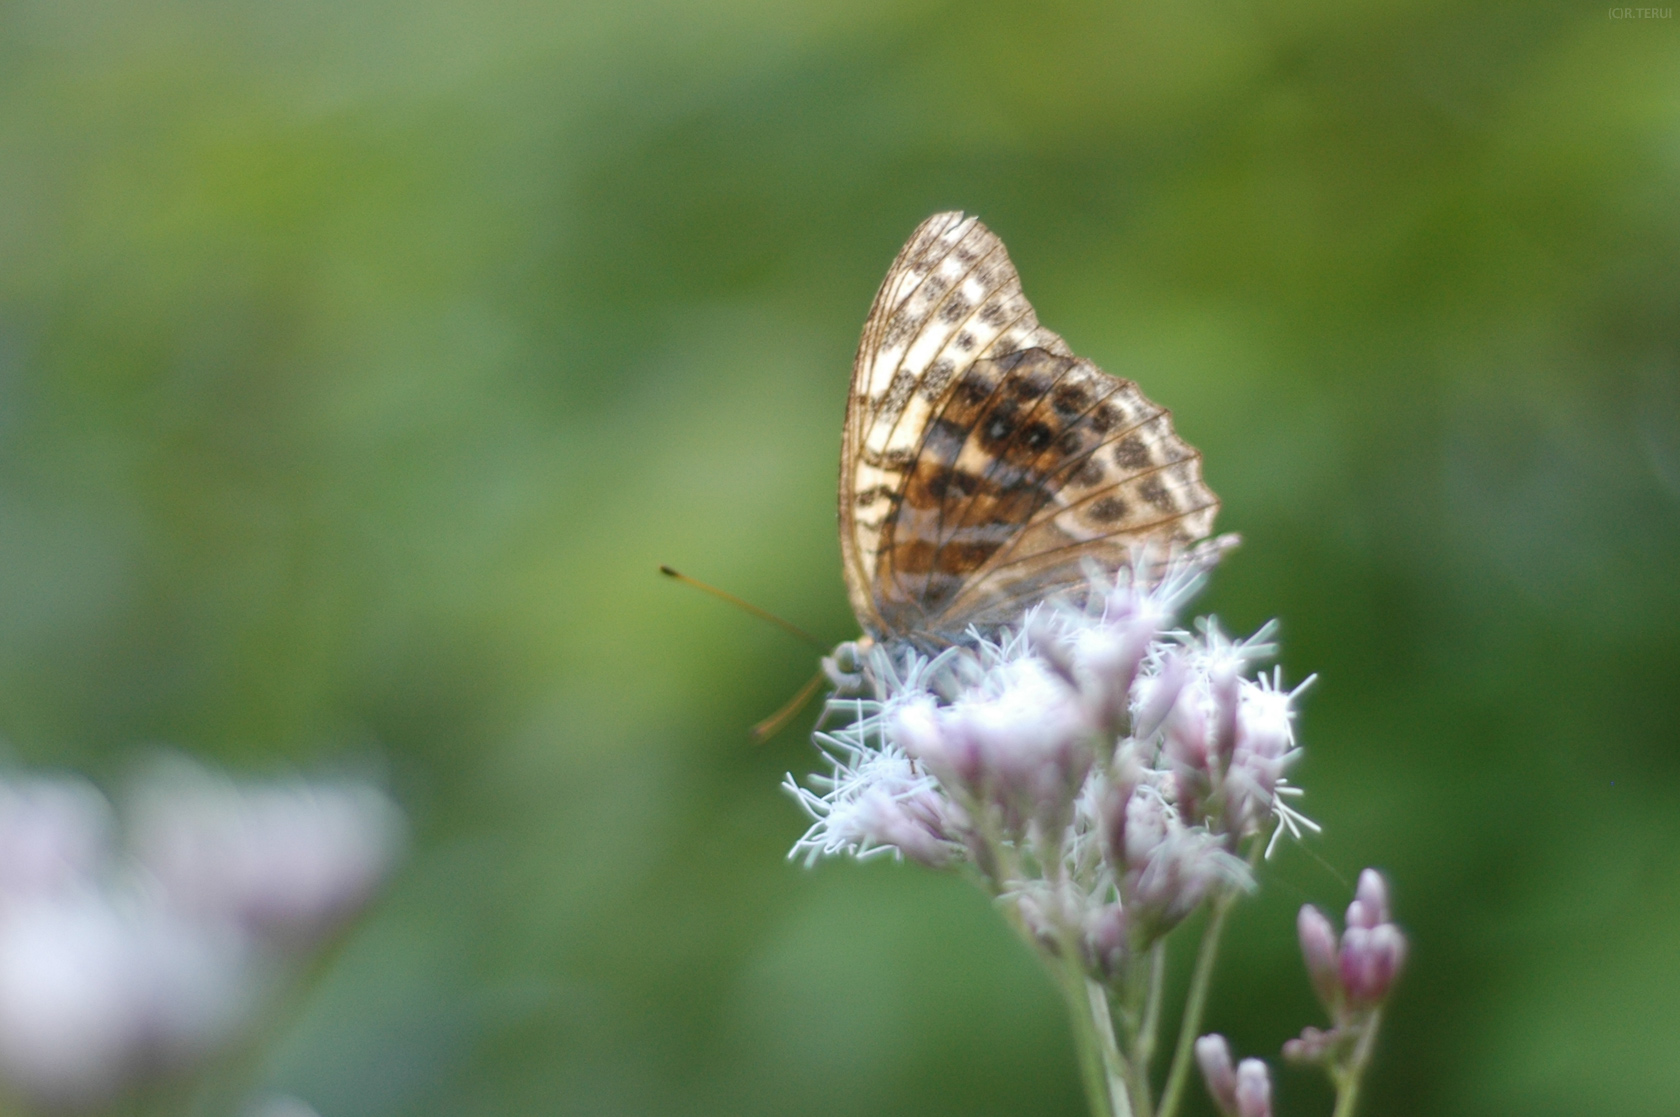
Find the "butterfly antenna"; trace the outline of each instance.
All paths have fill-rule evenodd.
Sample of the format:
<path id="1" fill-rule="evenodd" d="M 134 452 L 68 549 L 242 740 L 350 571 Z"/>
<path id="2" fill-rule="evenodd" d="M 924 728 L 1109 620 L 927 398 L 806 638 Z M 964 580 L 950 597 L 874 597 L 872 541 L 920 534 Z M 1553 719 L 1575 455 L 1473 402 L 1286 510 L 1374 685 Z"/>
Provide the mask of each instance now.
<path id="1" fill-rule="evenodd" d="M 763 743 L 778 733 L 790 723 L 809 702 L 826 679 L 825 673 L 819 670 L 782 708 L 752 727 L 751 735 L 755 743 Z"/>
<path id="2" fill-rule="evenodd" d="M 723 590 L 681 573 L 667 565 L 661 564 L 659 569 L 662 574 L 710 594 L 751 614 L 776 625 L 797 638 L 821 650 L 826 650 L 827 646 L 816 637 L 788 621 Z M 814 680 L 801 692 L 808 699 L 807 691 L 814 691 L 816 684 Z"/>

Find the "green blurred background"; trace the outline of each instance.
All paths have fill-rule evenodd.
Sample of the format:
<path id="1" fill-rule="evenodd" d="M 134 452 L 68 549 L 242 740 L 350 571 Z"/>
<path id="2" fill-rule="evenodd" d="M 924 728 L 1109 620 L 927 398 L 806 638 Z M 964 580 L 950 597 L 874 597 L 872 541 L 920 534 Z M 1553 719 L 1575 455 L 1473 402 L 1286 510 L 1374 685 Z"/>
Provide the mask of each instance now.
<path id="1" fill-rule="evenodd" d="M 1361 865 L 1388 869 L 1415 946 L 1366 1113 L 1672 1115 L 1680 1063 L 1680 27 L 1586 3 L 709 2 L 13 0 L 0 7 L 0 729 L 16 759 L 113 776 L 141 743 L 165 740 L 244 770 L 377 759 L 415 822 L 410 863 L 276 1050 L 267 1077 L 332 1117 L 403 1115 L 1078 1115 L 1084 1106 L 1058 1000 L 1036 964 L 962 882 L 893 863 L 798 868 L 783 857 L 804 823 L 777 780 L 813 766 L 802 726 L 759 748 L 744 733 L 807 678 L 815 657 L 781 633 L 656 576 L 660 561 L 724 585 L 834 641 L 853 636 L 834 540 L 834 483 L 849 364 L 868 300 L 904 237 L 935 209 L 976 211 L 1008 242 L 1041 318 L 1079 350 L 1171 407 L 1245 540 L 1200 603 L 1240 631 L 1280 616 L 1288 679 L 1321 673 L 1304 711 L 1306 806 L 1325 836 L 1281 855 L 1234 927 L 1210 1023 L 1260 1055 L 1318 1017 L 1293 950 L 1293 909 L 1308 899 L 1339 910 Z M 1311 1076 L 1283 1072 L 1279 1116 L 1329 1112 Z"/>

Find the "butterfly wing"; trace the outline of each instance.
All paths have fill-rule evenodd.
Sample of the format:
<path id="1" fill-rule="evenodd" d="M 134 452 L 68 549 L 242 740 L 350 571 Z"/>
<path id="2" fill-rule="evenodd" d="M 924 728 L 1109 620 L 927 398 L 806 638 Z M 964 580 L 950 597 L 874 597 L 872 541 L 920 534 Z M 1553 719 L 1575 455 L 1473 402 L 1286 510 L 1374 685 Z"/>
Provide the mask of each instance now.
<path id="1" fill-rule="evenodd" d="M 1208 536 L 1219 502 L 1201 480 L 1200 455 L 1173 433 L 1168 412 L 1145 398 L 1133 382 L 1108 376 L 1038 324 L 1000 241 L 975 219 L 943 213 L 922 223 L 890 270 L 869 315 L 854 370 L 843 449 L 840 521 L 847 585 L 861 624 L 874 635 L 959 635 L 969 624 L 1002 622 L 1052 591 L 1085 585 L 1090 562 L 1112 571 L 1129 561 L 1137 545 L 1183 546 Z"/>
<path id="2" fill-rule="evenodd" d="M 916 229 L 886 274 L 867 317 L 854 366 L 843 438 L 839 514 L 844 573 L 854 611 L 865 630 L 879 637 L 899 628 L 896 618 L 918 591 L 912 579 L 882 578 L 882 561 L 890 549 L 891 525 L 923 446 L 924 436 L 957 379 L 983 357 L 1035 347 L 1068 356 L 1063 339 L 1039 325 L 1001 241 L 975 218 L 951 211 L 930 217 Z"/>

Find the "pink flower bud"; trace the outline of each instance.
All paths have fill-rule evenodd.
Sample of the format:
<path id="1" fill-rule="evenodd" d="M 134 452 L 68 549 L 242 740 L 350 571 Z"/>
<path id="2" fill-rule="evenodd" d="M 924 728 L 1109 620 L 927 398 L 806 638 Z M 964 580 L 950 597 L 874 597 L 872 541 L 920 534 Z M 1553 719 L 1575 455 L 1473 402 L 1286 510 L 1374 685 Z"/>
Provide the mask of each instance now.
<path id="1" fill-rule="evenodd" d="M 1237 1117 L 1272 1117 L 1271 1096 L 1271 1086 L 1268 1069 L 1265 1063 L 1258 1059 L 1243 1059 L 1237 1068 L 1235 1095 Z"/>
<path id="2" fill-rule="evenodd" d="M 1147 679 L 1139 686 L 1142 696 L 1134 720 L 1134 735 L 1140 739 L 1151 738 L 1172 713 L 1189 676 L 1189 668 L 1184 656 L 1179 654 L 1169 654 L 1163 661 L 1159 673 L 1152 679 Z"/>
<path id="3" fill-rule="evenodd" d="M 1222 768 L 1229 763 L 1236 747 L 1240 698 L 1240 663 L 1221 663 L 1215 667 L 1210 679 L 1210 688 L 1214 703 L 1212 751 Z"/>
<path id="4" fill-rule="evenodd" d="M 1369 930 L 1358 927 L 1349 928 L 1343 936 L 1339 970 L 1342 983 L 1350 999 L 1359 1004 L 1376 1004 L 1385 999 L 1404 960 L 1406 945 L 1404 937 L 1395 925 L 1385 923 Z"/>
<path id="5" fill-rule="evenodd" d="M 1394 924 L 1383 923 L 1374 928 L 1350 927 L 1343 934 L 1339 970 L 1341 981 L 1351 1001 L 1367 1005 L 1379 1003 L 1385 999 L 1404 960 L 1406 945 L 1404 937 Z"/>
<path id="6" fill-rule="evenodd" d="M 1195 1054 L 1210 1096 L 1224 1117 L 1236 1117 L 1238 1104 L 1237 1098 L 1238 1076 L 1233 1066 L 1227 1041 L 1219 1033 L 1201 1036 L 1195 1043 Z"/>
<path id="7" fill-rule="evenodd" d="M 938 802 L 930 793 L 923 792 L 905 801 L 895 799 L 880 788 L 872 788 L 861 795 L 853 808 L 857 817 L 850 823 L 859 836 L 871 845 L 892 846 L 910 859 L 934 868 L 944 868 L 952 860 L 954 849 L 931 820 L 937 816 Z"/>
<path id="8" fill-rule="evenodd" d="M 1367 868 L 1362 871 L 1356 888 L 1355 901 L 1361 908 L 1360 920 L 1355 920 L 1351 905 L 1347 925 L 1371 928 L 1389 921 L 1388 889 L 1384 878 L 1373 869 Z"/>
<path id="9" fill-rule="evenodd" d="M 1209 761 L 1209 726 L 1201 698 L 1200 688 L 1195 688 L 1173 707 L 1165 722 L 1166 752 L 1177 768 L 1205 771 Z"/>
<path id="10" fill-rule="evenodd" d="M 1110 783 L 1104 789 L 1100 803 L 1104 852 L 1110 863 L 1116 866 L 1123 866 L 1125 861 L 1125 840 L 1132 789 Z"/>
<path id="11" fill-rule="evenodd" d="M 1111 976 L 1118 972 L 1124 959 L 1127 942 L 1127 926 L 1126 915 L 1119 903 L 1104 906 L 1091 915 L 1086 933 L 1086 948 L 1088 957 L 1096 970 L 1106 976 Z"/>
<path id="12" fill-rule="evenodd" d="M 1304 905 L 1300 910 L 1297 921 L 1299 942 L 1311 984 L 1322 1005 L 1333 1014 L 1340 997 L 1339 967 L 1335 932 L 1328 918 L 1313 905 Z"/>
<path id="13" fill-rule="evenodd" d="M 1134 792 L 1128 802 L 1122 848 L 1125 867 L 1136 869 L 1143 867 L 1166 838 L 1169 832 L 1167 809 L 1158 796 L 1144 792 Z"/>
<path id="14" fill-rule="evenodd" d="M 1304 1028 L 1300 1037 L 1286 1041 L 1282 1049 L 1283 1056 L 1289 1061 L 1299 1064 L 1314 1064 L 1323 1061 L 1338 1037 L 1337 1033 L 1324 1031 L 1311 1026 Z"/>

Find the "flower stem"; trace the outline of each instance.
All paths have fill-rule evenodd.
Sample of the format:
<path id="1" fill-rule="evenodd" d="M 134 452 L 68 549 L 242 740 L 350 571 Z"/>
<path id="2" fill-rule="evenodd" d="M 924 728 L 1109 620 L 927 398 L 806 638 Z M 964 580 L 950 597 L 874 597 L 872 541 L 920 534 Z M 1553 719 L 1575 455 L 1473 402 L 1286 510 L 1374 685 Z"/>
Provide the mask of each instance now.
<path id="1" fill-rule="evenodd" d="M 1086 988 L 1092 1020 L 1096 1030 L 1111 1096 L 1121 1100 L 1116 1102 L 1117 1111 L 1130 1113 L 1135 1117 L 1152 1117 L 1147 1078 L 1138 1074 L 1135 1067 L 1126 1060 L 1116 1039 L 1113 1012 L 1110 1005 L 1108 988 L 1087 978 Z"/>
<path id="2" fill-rule="evenodd" d="M 1336 1077 L 1337 1097 L 1333 1117 L 1350 1117 L 1354 1114 L 1362 1078 L 1370 1060 L 1381 1018 L 1381 1009 L 1372 1012 L 1364 1027 L 1348 1065 L 1344 1071 Z"/>
<path id="3" fill-rule="evenodd" d="M 1176 1047 L 1157 1117 L 1173 1117 L 1183 1094 L 1209 988 L 1219 945 L 1226 919 L 1237 897 L 1235 892 L 1225 892 L 1213 901 L 1207 925 L 1204 931 L 1184 1011 Z"/>
<path id="4" fill-rule="evenodd" d="M 1158 940 L 1150 950 L 1150 968 L 1148 989 L 1143 1018 L 1134 1053 L 1134 1060 L 1139 1072 L 1147 1076 L 1149 1067 L 1154 1055 L 1164 991 L 1165 961 L 1165 940 Z"/>
<path id="5" fill-rule="evenodd" d="M 1113 1046 L 1111 1025 L 1105 1045 L 1098 1016 L 1099 1008 L 1105 1018 L 1107 1013 L 1106 999 L 1093 999 L 1089 990 L 1087 978 L 1077 960 L 1064 951 L 1061 977 L 1064 994 L 1069 1009 L 1074 1039 L 1092 1117 L 1134 1117 L 1124 1084 L 1117 1090 L 1107 1050 Z"/>

